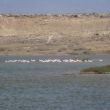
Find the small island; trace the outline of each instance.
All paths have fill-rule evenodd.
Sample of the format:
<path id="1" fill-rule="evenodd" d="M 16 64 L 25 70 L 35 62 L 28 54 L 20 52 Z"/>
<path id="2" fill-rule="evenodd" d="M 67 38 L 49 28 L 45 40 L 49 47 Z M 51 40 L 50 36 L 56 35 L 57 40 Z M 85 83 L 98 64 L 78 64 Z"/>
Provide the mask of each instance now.
<path id="1" fill-rule="evenodd" d="M 105 65 L 107 66 L 94 67 L 88 68 L 81 71 L 81 74 L 110 74 L 110 65 Z"/>

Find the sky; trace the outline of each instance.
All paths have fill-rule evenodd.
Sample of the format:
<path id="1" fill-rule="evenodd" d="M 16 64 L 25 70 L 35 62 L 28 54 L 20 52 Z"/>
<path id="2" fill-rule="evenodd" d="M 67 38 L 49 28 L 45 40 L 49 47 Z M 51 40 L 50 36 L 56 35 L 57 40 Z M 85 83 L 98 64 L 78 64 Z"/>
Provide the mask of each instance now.
<path id="1" fill-rule="evenodd" d="M 110 0 L 0 0 L 0 13 L 79 13 L 84 12 L 82 13 L 87 12 L 110 12 Z"/>

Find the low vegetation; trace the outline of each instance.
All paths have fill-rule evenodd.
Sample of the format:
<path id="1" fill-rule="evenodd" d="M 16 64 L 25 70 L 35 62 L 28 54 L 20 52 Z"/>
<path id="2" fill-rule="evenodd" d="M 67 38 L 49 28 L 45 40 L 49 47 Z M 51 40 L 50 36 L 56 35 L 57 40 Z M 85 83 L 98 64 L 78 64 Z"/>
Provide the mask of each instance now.
<path id="1" fill-rule="evenodd" d="M 0 52 L 2 52 L 6 50 L 4 48 L 0 48 Z"/>
<path id="2" fill-rule="evenodd" d="M 106 65 L 108 66 L 95 67 L 88 68 L 81 71 L 81 73 L 87 73 L 90 74 L 88 73 L 101 74 L 110 74 L 110 65 Z"/>

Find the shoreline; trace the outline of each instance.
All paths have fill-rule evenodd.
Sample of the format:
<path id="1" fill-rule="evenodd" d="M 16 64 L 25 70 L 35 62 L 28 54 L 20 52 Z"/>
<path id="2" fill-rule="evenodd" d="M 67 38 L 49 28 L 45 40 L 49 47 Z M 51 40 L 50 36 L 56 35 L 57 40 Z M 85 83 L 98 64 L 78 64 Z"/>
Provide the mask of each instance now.
<path id="1" fill-rule="evenodd" d="M 39 53 L 41 52 L 37 53 L 33 53 L 29 52 L 31 53 L 25 52 L 22 53 L 22 52 L 17 53 L 19 52 L 7 53 L 2 53 L 1 51 L 0 56 L 85 56 L 98 55 L 110 55 L 110 52 L 91 52 L 85 53 L 78 51 L 80 52 L 68 53 L 65 52 L 59 53 L 60 52 L 50 53 L 45 52 L 47 53 Z"/>
<path id="2" fill-rule="evenodd" d="M 52 57 L 56 56 L 54 57 L 61 56 L 85 56 L 98 55 L 110 55 L 110 53 L 108 52 L 92 52 L 90 53 L 85 53 L 87 54 L 83 53 L 78 54 L 74 53 L 73 54 L 67 53 L 51 53 L 53 54 L 48 53 L 44 54 L 46 53 L 42 54 L 38 54 L 34 53 L 35 54 L 31 53 L 21 53 L 17 54 L 19 53 L 15 53 L 7 54 L 8 53 L 4 54 L 6 53 L 0 54 L 0 58 L 2 56 L 34 56 L 32 57 L 36 56 L 35 57 L 39 56 L 37 57 L 42 56 L 54 56 Z"/>

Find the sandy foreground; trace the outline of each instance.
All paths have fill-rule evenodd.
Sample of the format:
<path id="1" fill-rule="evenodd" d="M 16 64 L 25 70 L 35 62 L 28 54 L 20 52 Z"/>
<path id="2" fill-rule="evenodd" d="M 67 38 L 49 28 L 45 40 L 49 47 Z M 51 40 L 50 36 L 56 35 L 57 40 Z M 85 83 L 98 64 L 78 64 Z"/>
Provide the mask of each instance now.
<path id="1" fill-rule="evenodd" d="M 58 54 L 79 54 L 84 53 L 84 54 L 100 52 L 104 53 L 105 52 L 110 53 L 110 14 L 101 14 L 93 13 L 91 14 L 59 14 L 54 15 L 50 14 L 46 14 L 40 15 L 42 14 L 26 15 L 21 15 L 1 14 L 0 17 L 0 55 L 37 55 Z"/>

